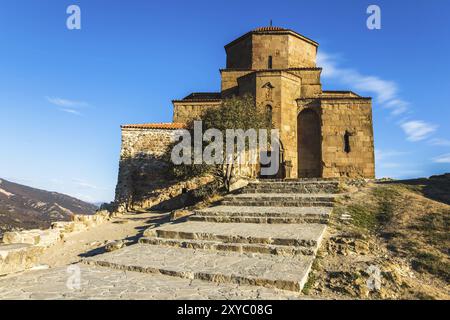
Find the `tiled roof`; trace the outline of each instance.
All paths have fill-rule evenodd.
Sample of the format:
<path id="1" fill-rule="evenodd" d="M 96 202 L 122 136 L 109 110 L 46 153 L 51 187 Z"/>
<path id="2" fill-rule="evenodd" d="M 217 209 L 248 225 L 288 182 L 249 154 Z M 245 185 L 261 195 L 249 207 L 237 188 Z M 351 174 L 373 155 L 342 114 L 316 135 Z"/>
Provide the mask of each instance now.
<path id="1" fill-rule="evenodd" d="M 134 124 L 122 125 L 121 128 L 136 129 L 168 129 L 172 130 L 181 129 L 185 128 L 187 126 L 183 123 L 146 123 L 144 124 Z"/>
<path id="2" fill-rule="evenodd" d="M 183 98 L 183 100 L 202 99 L 220 99 L 221 97 L 221 93 L 219 92 L 194 92 Z"/>
<path id="3" fill-rule="evenodd" d="M 289 30 L 281 27 L 271 26 L 265 26 L 267 27 L 263 27 L 255 28 L 253 31 L 259 32 L 257 31 L 287 31 Z"/>
<path id="4" fill-rule="evenodd" d="M 219 103 L 223 100 L 221 99 L 211 99 L 197 98 L 193 98 L 191 99 L 173 100 L 172 99 L 172 103 L 184 103 L 189 104 L 199 102 L 208 102 Z"/>

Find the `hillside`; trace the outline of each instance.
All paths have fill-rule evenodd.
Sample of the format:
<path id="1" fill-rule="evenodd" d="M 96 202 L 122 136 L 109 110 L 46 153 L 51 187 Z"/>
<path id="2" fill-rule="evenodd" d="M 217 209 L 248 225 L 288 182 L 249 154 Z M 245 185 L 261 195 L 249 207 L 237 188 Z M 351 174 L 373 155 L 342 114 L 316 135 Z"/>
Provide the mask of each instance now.
<path id="1" fill-rule="evenodd" d="M 395 181 L 380 181 L 363 186 L 353 191 L 352 195 L 342 199 L 335 209 L 329 228 L 329 234 L 320 251 L 305 291 L 310 294 L 330 298 L 395 299 L 450 299 L 450 261 L 449 251 L 450 243 L 450 173 L 439 176 L 411 180 Z M 373 290 L 369 289 L 368 283 L 378 287 Z"/>
<path id="2" fill-rule="evenodd" d="M 63 194 L 37 189 L 0 179 L 0 234 L 5 231 L 17 229 L 48 228 L 52 221 L 59 221 L 70 220 L 71 215 L 76 214 L 93 214 L 98 208 L 94 205 Z"/>

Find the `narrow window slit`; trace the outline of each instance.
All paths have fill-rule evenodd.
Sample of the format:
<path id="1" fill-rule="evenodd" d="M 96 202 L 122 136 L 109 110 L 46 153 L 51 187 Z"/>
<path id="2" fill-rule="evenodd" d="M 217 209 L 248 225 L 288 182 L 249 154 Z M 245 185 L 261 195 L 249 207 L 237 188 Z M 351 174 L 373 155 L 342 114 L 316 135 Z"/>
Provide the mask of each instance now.
<path id="1" fill-rule="evenodd" d="M 344 150 L 347 154 L 348 153 L 351 151 L 350 142 L 350 138 L 351 134 L 347 131 L 345 131 L 344 138 Z"/>

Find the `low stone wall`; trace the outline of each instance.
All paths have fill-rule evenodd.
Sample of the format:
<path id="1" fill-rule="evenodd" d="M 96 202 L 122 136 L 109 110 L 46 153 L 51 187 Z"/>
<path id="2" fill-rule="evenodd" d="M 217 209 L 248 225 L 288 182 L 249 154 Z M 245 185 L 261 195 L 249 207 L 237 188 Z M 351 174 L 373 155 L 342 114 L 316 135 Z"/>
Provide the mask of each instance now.
<path id="1" fill-rule="evenodd" d="M 19 243 L 21 244 L 0 244 L 0 276 L 12 273 L 23 271 L 30 268 L 34 267 L 40 254 L 44 251 L 44 247 L 36 246 L 29 244 Z"/>
<path id="2" fill-rule="evenodd" d="M 42 230 L 38 229 L 8 232 L 3 235 L 2 243 L 0 243 L 0 275 L 22 271 L 33 268 L 38 259 L 39 255 L 43 253 L 45 249 L 64 239 L 68 234 L 85 231 L 89 229 L 110 220 L 110 213 L 104 210 L 92 215 L 74 215 L 71 221 L 61 221 L 52 223 L 51 229 Z"/>

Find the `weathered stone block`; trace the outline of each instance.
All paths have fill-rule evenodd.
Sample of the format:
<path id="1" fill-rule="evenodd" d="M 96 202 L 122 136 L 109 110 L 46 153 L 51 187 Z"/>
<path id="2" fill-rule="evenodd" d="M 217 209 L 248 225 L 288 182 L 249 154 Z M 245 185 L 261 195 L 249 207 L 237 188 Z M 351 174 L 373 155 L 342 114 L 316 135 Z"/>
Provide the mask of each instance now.
<path id="1" fill-rule="evenodd" d="M 53 245 L 57 243 L 57 242 L 61 240 L 61 233 L 59 229 L 50 229 L 46 230 L 42 230 L 40 233 L 40 240 L 37 245 L 40 246 L 44 247 L 48 247 Z"/>
<path id="2" fill-rule="evenodd" d="M 4 245 L 0 245 L 0 275 L 23 271 L 27 269 L 32 268 L 36 263 L 39 256 L 43 252 L 43 247 L 35 246 L 28 244 L 8 244 Z"/>
<path id="3" fill-rule="evenodd" d="M 40 235 L 40 230 L 24 230 L 26 231 L 10 232 L 6 232 L 3 236 L 3 243 L 8 244 L 28 244 L 35 245 L 39 243 L 41 234 Z"/>

